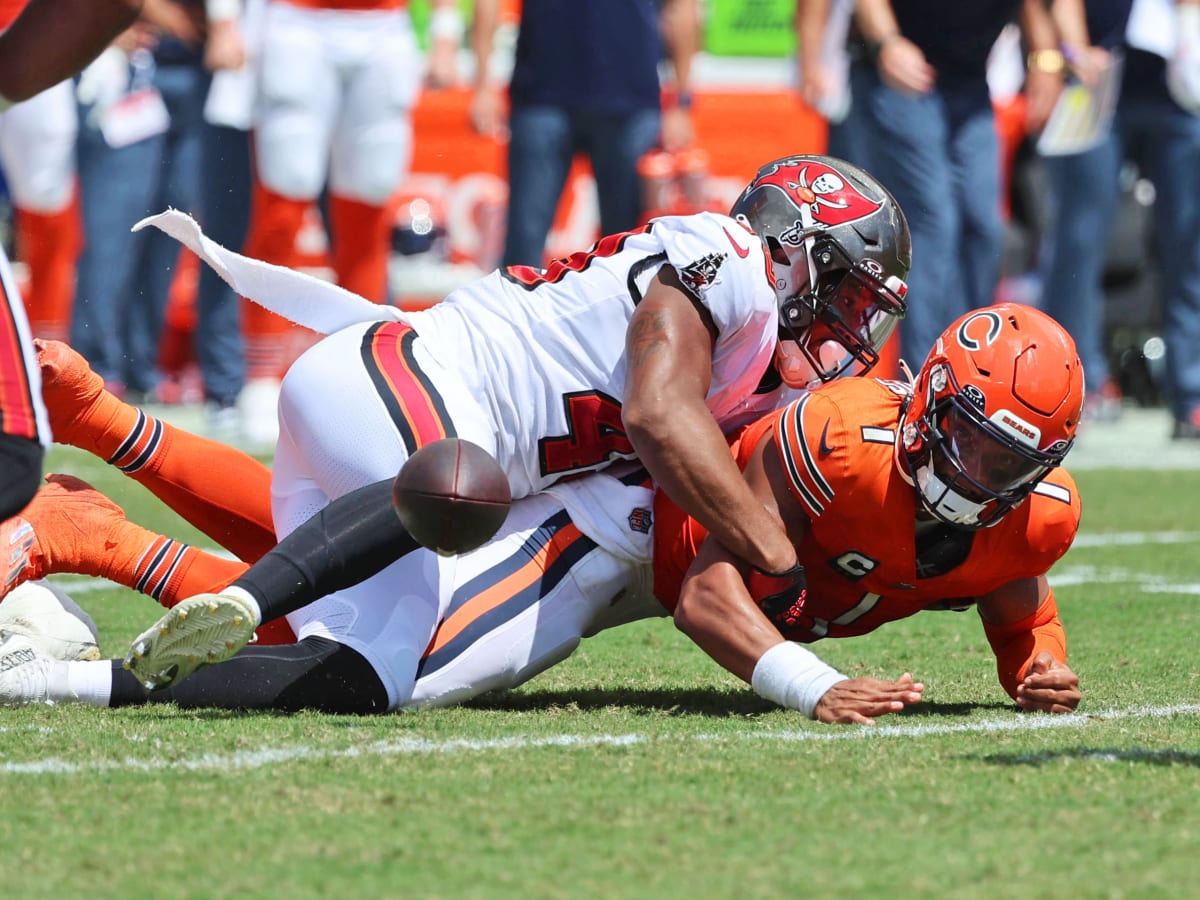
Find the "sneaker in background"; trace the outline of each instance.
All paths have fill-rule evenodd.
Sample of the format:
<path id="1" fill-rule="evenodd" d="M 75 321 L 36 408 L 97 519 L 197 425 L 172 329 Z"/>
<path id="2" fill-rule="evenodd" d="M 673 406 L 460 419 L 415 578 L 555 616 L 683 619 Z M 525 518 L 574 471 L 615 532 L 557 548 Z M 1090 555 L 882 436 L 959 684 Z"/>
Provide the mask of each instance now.
<path id="1" fill-rule="evenodd" d="M 1107 376 L 1096 390 L 1088 390 L 1085 396 L 1085 403 L 1083 413 L 1083 422 L 1115 422 L 1120 418 L 1122 406 L 1122 395 L 1118 386 L 1114 379 Z"/>
<path id="2" fill-rule="evenodd" d="M 1192 409 L 1188 418 L 1175 420 L 1172 435 L 1173 439 L 1180 440 L 1200 440 L 1200 405 Z"/>
<path id="3" fill-rule="evenodd" d="M 235 400 L 222 400 L 210 399 L 205 401 L 204 410 L 205 433 L 207 437 L 225 443 L 236 443 L 241 435 L 241 413 Z"/>

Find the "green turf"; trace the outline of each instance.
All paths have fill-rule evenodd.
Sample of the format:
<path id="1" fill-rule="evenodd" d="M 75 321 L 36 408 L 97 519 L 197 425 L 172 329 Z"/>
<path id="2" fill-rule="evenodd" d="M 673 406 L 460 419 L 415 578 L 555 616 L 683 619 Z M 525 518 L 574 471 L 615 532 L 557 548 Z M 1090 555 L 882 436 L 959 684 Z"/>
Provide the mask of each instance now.
<path id="1" fill-rule="evenodd" d="M 665 620 L 640 623 L 587 640 L 573 658 L 521 689 L 456 709 L 371 718 L 183 711 L 161 706 L 122 710 L 52 707 L 0 710 L 0 868 L 5 896 L 569 898 L 920 897 L 1194 897 L 1200 829 L 1196 785 L 1200 751 L 1198 628 L 1200 472 L 1097 471 L 1080 474 L 1085 538 L 1055 569 L 1056 592 L 1085 697 L 1079 716 L 1064 718 L 1018 714 L 996 683 L 992 658 L 975 613 L 926 613 L 859 639 L 817 644 L 815 649 L 848 673 L 896 676 L 907 669 L 927 685 L 925 703 L 870 729 L 816 725 L 765 703 L 694 648 Z M 116 653 L 158 614 L 147 599 L 83 579 L 61 581 L 95 615 L 106 651 Z M 199 541 L 140 489 L 83 456 L 57 450 L 50 467 L 75 472 L 108 488 L 138 521 Z M 1158 536 L 1158 542 L 1104 543 L 1108 534 Z M 1165 532 L 1192 532 L 1164 543 Z"/>

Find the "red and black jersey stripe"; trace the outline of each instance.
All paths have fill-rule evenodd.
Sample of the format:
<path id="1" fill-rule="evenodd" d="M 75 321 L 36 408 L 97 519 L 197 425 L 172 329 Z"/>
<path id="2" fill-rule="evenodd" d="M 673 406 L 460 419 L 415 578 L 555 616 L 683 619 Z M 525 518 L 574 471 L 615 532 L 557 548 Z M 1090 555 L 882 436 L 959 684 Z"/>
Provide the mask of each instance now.
<path id="1" fill-rule="evenodd" d="M 31 352 L 24 344 L 14 313 L 22 299 L 7 277 L 0 277 L 0 292 L 3 296 L 4 303 L 0 313 L 0 431 L 6 434 L 35 440 L 39 438 L 37 420 L 27 364 L 26 351 Z"/>
<path id="2" fill-rule="evenodd" d="M 412 346 L 419 336 L 409 325 L 393 322 L 374 325 L 364 334 L 361 351 L 363 363 L 410 455 L 422 447 L 437 440 L 458 436 L 442 397 L 415 360 Z"/>

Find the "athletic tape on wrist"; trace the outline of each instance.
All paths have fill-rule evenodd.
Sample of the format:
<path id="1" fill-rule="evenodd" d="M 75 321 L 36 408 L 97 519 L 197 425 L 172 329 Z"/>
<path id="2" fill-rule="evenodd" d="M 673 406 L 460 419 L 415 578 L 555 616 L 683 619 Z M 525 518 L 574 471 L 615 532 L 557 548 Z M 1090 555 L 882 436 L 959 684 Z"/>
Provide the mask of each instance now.
<path id="1" fill-rule="evenodd" d="M 801 711 L 806 717 L 813 718 L 820 699 L 834 684 L 848 678 L 796 643 L 785 641 L 768 649 L 759 659 L 752 674 L 751 686 L 758 695 L 787 708 Z"/>

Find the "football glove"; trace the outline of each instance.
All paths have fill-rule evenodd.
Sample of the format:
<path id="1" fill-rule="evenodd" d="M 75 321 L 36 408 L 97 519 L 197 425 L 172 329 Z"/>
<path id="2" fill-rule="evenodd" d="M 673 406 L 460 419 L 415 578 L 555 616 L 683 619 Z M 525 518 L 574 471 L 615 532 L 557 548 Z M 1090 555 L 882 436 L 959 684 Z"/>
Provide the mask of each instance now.
<path id="1" fill-rule="evenodd" d="M 798 562 L 792 567 L 780 573 L 769 573 L 752 566 L 746 581 L 748 591 L 761 610 L 785 638 L 800 622 L 807 591 L 807 586 L 804 567 Z"/>

